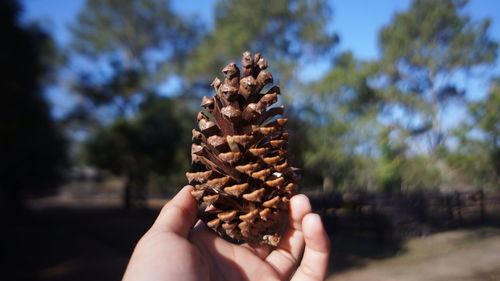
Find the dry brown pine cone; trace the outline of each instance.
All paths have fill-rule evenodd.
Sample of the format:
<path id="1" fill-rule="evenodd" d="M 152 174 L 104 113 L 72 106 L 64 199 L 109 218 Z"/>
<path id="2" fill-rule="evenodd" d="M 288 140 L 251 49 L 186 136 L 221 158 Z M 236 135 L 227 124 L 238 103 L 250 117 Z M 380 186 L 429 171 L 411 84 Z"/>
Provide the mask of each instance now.
<path id="1" fill-rule="evenodd" d="M 284 106 L 271 106 L 276 103 L 280 89 L 276 85 L 264 93 L 260 92 L 266 84 L 274 82 L 272 76 L 267 70 L 267 61 L 258 54 L 253 57 L 249 52 L 244 52 L 242 59 L 242 73 L 233 61 L 222 69 L 225 78 L 223 83 L 216 77 L 212 84 L 217 94 L 209 98 L 204 96 L 201 105 L 202 109 L 198 114 L 197 118 L 200 131 L 193 129 L 192 160 L 198 171 L 186 173 L 189 183 L 196 187 L 192 194 L 203 209 L 199 216 L 208 226 L 223 237 L 238 241 L 256 242 L 276 245 L 286 225 L 288 214 L 288 201 L 295 192 L 298 179 L 294 168 L 290 167 L 287 152 L 287 141 L 288 133 L 282 131 L 288 119 L 278 117 L 283 114 Z"/>

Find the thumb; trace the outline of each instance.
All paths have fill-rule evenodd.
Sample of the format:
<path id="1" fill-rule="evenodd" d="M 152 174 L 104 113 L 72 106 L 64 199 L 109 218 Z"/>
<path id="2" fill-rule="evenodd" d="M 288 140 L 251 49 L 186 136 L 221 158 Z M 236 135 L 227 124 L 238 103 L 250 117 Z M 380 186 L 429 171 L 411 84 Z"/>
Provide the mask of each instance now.
<path id="1" fill-rule="evenodd" d="M 181 189 L 177 195 L 168 202 L 162 209 L 158 217 L 152 226 L 152 230 L 158 230 L 172 232 L 186 238 L 190 230 L 195 221 L 197 212 L 197 203 L 190 193 L 194 189 L 189 184 Z"/>

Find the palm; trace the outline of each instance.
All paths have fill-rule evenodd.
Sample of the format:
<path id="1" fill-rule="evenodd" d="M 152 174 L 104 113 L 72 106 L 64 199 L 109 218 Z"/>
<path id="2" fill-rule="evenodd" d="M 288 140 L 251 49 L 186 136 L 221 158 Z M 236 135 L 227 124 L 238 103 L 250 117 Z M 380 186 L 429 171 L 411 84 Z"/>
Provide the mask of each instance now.
<path id="1" fill-rule="evenodd" d="M 284 235 L 276 249 L 272 250 L 269 246 L 244 244 L 236 245 L 226 241 L 209 230 L 200 222 L 193 230 L 190 226 L 195 219 L 196 203 L 190 196 L 188 192 L 181 191 L 163 210 L 153 226 L 138 244 L 127 268 L 124 280 L 289 280 L 291 274 L 297 267 L 303 251 L 305 239 L 306 248 L 303 260 L 292 280 L 322 280 L 326 272 L 328 257 L 328 239 L 317 216 L 310 214 L 311 208 L 305 195 L 292 198 L 290 208 L 290 227 Z M 302 233 L 303 225 L 307 231 Z"/>
<path id="2" fill-rule="evenodd" d="M 279 273 L 273 267 L 265 258 L 269 256 L 270 248 L 264 245 L 252 246 L 246 243 L 241 245 L 232 244 L 217 236 L 210 230 L 203 228 L 192 232 L 189 238 L 195 246 L 200 252 L 202 258 L 208 266 L 208 274 L 205 276 L 210 276 L 212 280 L 263 280 L 266 276 L 266 280 L 271 279 L 280 279 Z"/>

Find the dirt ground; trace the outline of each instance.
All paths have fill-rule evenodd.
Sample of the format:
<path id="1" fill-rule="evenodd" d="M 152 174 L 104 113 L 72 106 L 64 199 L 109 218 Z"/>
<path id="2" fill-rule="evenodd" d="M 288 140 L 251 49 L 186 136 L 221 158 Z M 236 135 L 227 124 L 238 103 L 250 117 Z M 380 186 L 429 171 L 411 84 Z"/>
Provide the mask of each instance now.
<path id="1" fill-rule="evenodd" d="M 458 281 L 500 281 L 500 229 L 483 227 L 474 229 L 450 231 L 435 234 L 422 238 L 415 238 L 403 243 L 402 249 L 393 257 L 381 260 L 366 260 L 363 267 L 349 269 L 345 271 L 333 274 L 328 280 L 333 281 L 439 281 L 451 280 Z M 333 259 L 335 259 L 335 249 L 333 249 Z"/>
<path id="2" fill-rule="evenodd" d="M 153 222 L 165 200 L 150 202 L 150 210 L 127 212 L 120 208 L 120 201 L 109 198 L 86 200 L 82 199 L 74 200 L 69 197 L 59 196 L 56 201 L 52 198 L 38 200 L 30 212 L 17 217 L 8 217 L 3 222 L 0 257 L 2 272 L 2 280 L 69 280 L 73 281 L 88 280 L 120 280 L 135 243 Z M 469 281 L 500 281 L 500 228 L 486 226 L 438 233 L 422 238 L 416 238 L 404 241 L 388 237 L 383 241 L 369 233 L 335 233 L 333 227 L 325 221 L 332 240 L 332 256 L 330 281 L 442 281 L 446 280 Z"/>

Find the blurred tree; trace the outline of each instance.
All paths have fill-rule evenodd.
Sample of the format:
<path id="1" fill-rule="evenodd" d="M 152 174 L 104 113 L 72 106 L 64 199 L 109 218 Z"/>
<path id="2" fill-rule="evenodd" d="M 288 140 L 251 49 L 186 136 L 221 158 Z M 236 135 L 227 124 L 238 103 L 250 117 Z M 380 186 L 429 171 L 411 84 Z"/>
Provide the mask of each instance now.
<path id="1" fill-rule="evenodd" d="M 235 0 L 219 0 L 215 7 L 214 29 L 208 33 L 191 58 L 186 69 L 186 75 L 191 81 L 198 82 L 205 90 L 215 75 L 219 75 L 218 69 L 230 60 L 239 61 L 242 51 L 260 52 L 270 61 L 275 73 L 279 73 L 280 83 L 282 87 L 291 82 L 296 65 L 306 59 L 327 55 L 338 40 L 335 34 L 327 30 L 327 25 L 331 17 L 332 12 L 328 3 L 317 0 L 281 0 L 271 1 L 259 0 L 255 1 Z"/>
<path id="2" fill-rule="evenodd" d="M 150 95 L 144 103 L 140 106 L 139 113 L 132 119 L 119 118 L 111 124 L 103 128 L 85 144 L 83 152 L 87 163 L 102 169 L 110 171 L 115 174 L 124 178 L 126 187 L 124 195 L 124 207 L 129 208 L 141 205 L 146 197 L 147 189 L 146 187 L 151 180 L 161 180 L 165 183 L 165 178 L 170 177 L 169 184 L 177 189 L 178 185 L 185 182 L 184 172 L 189 169 L 189 162 L 190 132 L 194 121 L 182 102 L 177 99 L 158 98 Z M 181 181 L 176 175 L 183 176 Z"/>
<path id="3" fill-rule="evenodd" d="M 428 155 L 416 154 L 409 155 L 403 155 L 399 156 L 401 160 L 400 166 L 398 167 L 401 179 L 401 191 L 407 192 L 431 190 L 436 190 L 443 181 L 441 173 L 437 162 Z"/>
<path id="4" fill-rule="evenodd" d="M 68 118 L 87 125 L 87 128 L 98 128 L 103 124 L 112 124 L 107 128 L 102 128 L 96 137 L 91 142 L 87 153 L 97 153 L 88 157 L 90 162 L 102 168 L 106 168 L 125 176 L 124 205 L 130 207 L 135 196 L 140 193 L 136 189 L 141 185 L 145 186 L 149 179 L 147 171 L 152 173 L 162 171 L 166 174 L 175 167 L 183 167 L 184 162 L 179 163 L 174 155 L 175 150 L 168 152 L 169 147 L 178 148 L 177 143 L 183 139 L 179 127 L 182 120 L 172 119 L 182 117 L 167 111 L 164 116 L 157 111 L 151 119 L 145 118 L 149 114 L 143 111 L 140 116 L 136 116 L 146 98 L 158 92 L 160 84 L 175 76 L 186 57 L 194 47 L 202 30 L 196 18 L 182 17 L 173 11 L 169 1 L 161 0 L 87 0 L 75 23 L 71 28 L 73 35 L 72 47 L 77 55 L 74 63 L 80 71 L 73 90 L 81 96 L 80 103 Z M 163 151 L 156 142 L 150 148 L 145 136 L 162 144 Z M 184 100 L 176 99 L 175 102 L 180 109 Z M 154 106 L 144 104 L 148 110 L 153 110 Z M 189 144 L 178 152 L 189 150 Z M 161 123 L 157 118 L 166 117 Z M 152 126 L 158 126 L 158 131 L 154 130 Z M 108 149 L 98 150 L 109 145 Z"/>
<path id="5" fill-rule="evenodd" d="M 381 150 L 381 156 L 377 168 L 377 178 L 378 184 L 381 190 L 388 192 L 401 191 L 402 187 L 402 180 L 401 165 L 404 159 L 404 152 L 405 148 L 404 145 L 396 141 L 392 140 L 390 135 L 392 130 L 389 128 L 384 128 L 379 135 L 379 146 Z"/>
<path id="6" fill-rule="evenodd" d="M 50 36 L 36 24 L 26 25 L 21 24 L 19 20 L 21 9 L 16 0 L 0 1 L 0 33 L 4 39 L 4 43 L 0 44 L 0 62 L 5 71 L 1 74 L 1 84 L 2 100 L 0 104 L 0 156 L 0 209 L 5 209 L 11 210 L 22 207 L 22 200 L 27 195 L 38 192 L 48 188 L 54 188 L 61 175 L 65 162 L 65 142 L 56 125 L 51 118 L 49 107 L 42 93 L 42 86 L 50 81 L 59 59 L 56 47 Z"/>
<path id="7" fill-rule="evenodd" d="M 334 60 L 332 69 L 322 78 L 305 87 L 306 96 L 300 101 L 307 106 L 307 114 L 303 114 L 303 118 L 311 125 L 308 135 L 310 143 L 304 149 L 305 166 L 306 170 L 315 170 L 323 180 L 323 190 L 330 190 L 342 187 L 346 189 L 365 188 L 373 185 L 371 177 L 366 174 L 362 175 L 357 173 L 368 172 L 363 165 L 369 164 L 368 158 L 372 150 L 377 145 L 371 140 L 376 138 L 377 130 L 377 123 L 376 118 L 378 98 L 376 92 L 368 85 L 368 79 L 374 70 L 371 64 L 358 61 L 350 52 L 345 52 L 338 55 Z"/>
<path id="8" fill-rule="evenodd" d="M 75 118 L 96 117 L 96 114 L 86 114 L 87 110 L 94 110 L 98 107 L 108 107 L 104 115 L 107 122 L 118 117 L 133 116 L 136 111 L 138 105 L 148 91 L 156 91 L 159 84 L 175 73 L 195 45 L 199 37 L 201 27 L 195 19 L 182 17 L 176 14 L 170 6 L 170 1 L 160 0 L 87 0 L 83 10 L 79 13 L 75 24 L 71 26 L 73 37 L 72 48 L 81 59 L 74 63 L 80 70 L 77 81 L 74 85 L 76 93 L 81 94 L 82 98 L 80 105 L 73 113 Z"/>
<path id="9" fill-rule="evenodd" d="M 463 177 L 471 184 L 480 188 L 491 188 L 498 189 L 500 182 L 500 118 L 499 114 L 500 110 L 500 78 L 496 78 L 492 80 L 489 92 L 485 99 L 480 101 L 471 103 L 469 107 L 469 112 L 472 117 L 471 121 L 456 132 L 459 142 L 457 150 L 452 153 L 448 159 L 451 166 L 460 171 Z"/>
<path id="10" fill-rule="evenodd" d="M 455 149 L 446 153 L 446 162 L 449 167 L 449 172 L 443 175 L 446 179 L 446 181 L 450 187 L 468 188 L 498 190 L 498 176 L 492 163 L 492 155 L 484 139 L 477 138 L 472 136 L 475 130 L 470 127 L 471 124 L 465 124 L 456 130 L 454 136 L 458 141 Z"/>
<path id="11" fill-rule="evenodd" d="M 393 125 L 398 125 L 400 129 L 406 130 L 412 136 L 427 136 L 429 151 L 434 152 L 443 145 L 448 133 L 442 124 L 442 116 L 448 104 L 452 101 L 464 96 L 464 89 L 460 88 L 457 82 L 457 75 L 466 75 L 475 67 L 494 62 L 496 57 L 498 44 L 489 37 L 488 32 L 490 24 L 489 19 L 478 22 L 473 21 L 462 11 L 468 1 L 464 0 L 414 0 L 409 10 L 395 15 L 391 23 L 382 29 L 379 36 L 382 57 L 380 62 L 381 74 L 375 83 L 384 90 L 382 96 L 386 104 L 385 111 L 390 113 Z M 404 118 L 396 117 L 404 114 Z"/>
<path id="12" fill-rule="evenodd" d="M 491 84 L 490 90 L 486 98 L 480 102 L 471 103 L 469 110 L 475 122 L 484 135 L 487 147 L 490 152 L 490 157 L 497 176 L 500 176 L 500 78 L 494 78 Z"/>

